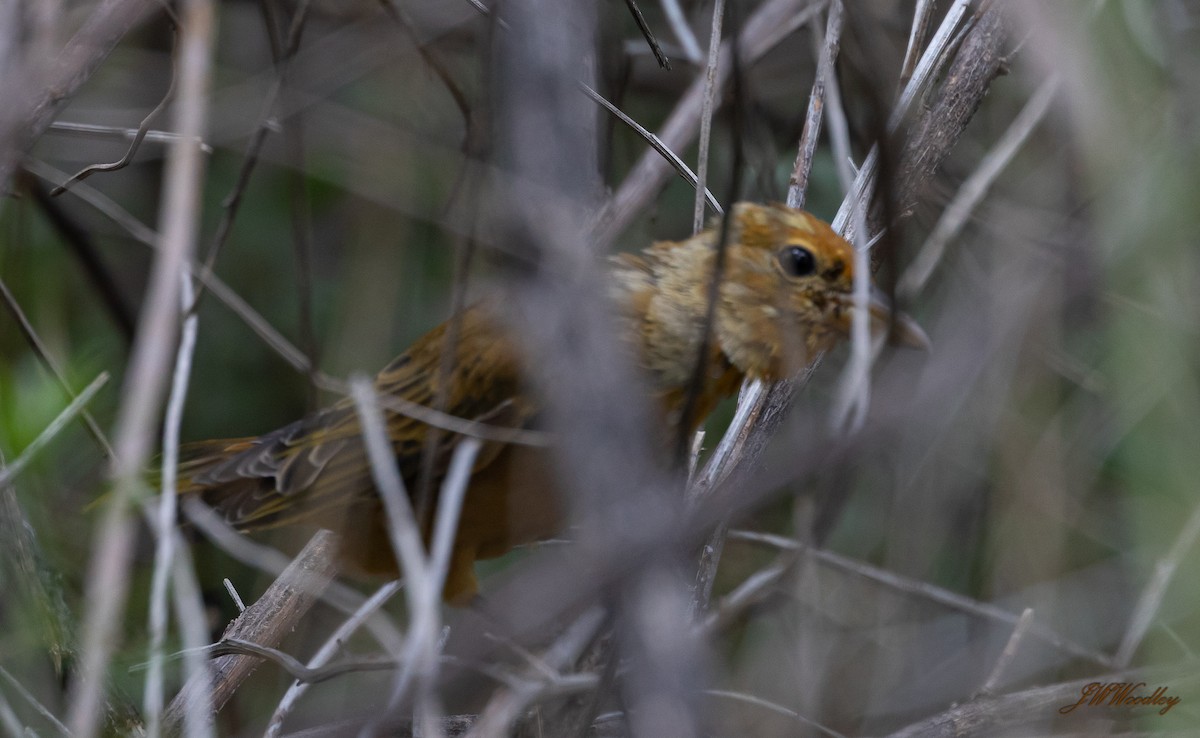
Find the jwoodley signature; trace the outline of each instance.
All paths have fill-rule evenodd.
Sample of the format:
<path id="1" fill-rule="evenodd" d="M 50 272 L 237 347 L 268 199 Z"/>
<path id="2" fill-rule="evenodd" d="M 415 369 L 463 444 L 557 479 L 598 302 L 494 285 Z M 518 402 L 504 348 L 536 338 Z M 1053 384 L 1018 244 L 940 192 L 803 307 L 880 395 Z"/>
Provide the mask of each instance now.
<path id="1" fill-rule="evenodd" d="M 1168 687 L 1162 686 L 1158 687 L 1151 693 L 1135 693 L 1135 691 L 1147 687 L 1145 682 L 1131 683 L 1118 682 L 1110 683 L 1092 682 L 1081 688 L 1081 697 L 1076 703 L 1064 706 L 1059 709 L 1059 713 L 1066 714 L 1085 704 L 1090 707 L 1107 705 L 1115 707 L 1160 706 L 1159 714 L 1164 715 L 1182 699 L 1178 696 L 1167 696 Z"/>

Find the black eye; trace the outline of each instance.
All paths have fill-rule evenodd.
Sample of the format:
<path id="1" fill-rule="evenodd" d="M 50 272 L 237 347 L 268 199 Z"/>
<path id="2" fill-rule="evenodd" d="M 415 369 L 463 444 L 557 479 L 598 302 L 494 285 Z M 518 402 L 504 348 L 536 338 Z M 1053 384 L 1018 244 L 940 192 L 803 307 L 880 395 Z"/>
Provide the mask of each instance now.
<path id="1" fill-rule="evenodd" d="M 813 274 L 816 270 L 816 259 L 812 252 L 805 248 L 798 246 L 789 246 L 780 251 L 778 258 L 783 271 L 790 277 L 801 277 Z"/>

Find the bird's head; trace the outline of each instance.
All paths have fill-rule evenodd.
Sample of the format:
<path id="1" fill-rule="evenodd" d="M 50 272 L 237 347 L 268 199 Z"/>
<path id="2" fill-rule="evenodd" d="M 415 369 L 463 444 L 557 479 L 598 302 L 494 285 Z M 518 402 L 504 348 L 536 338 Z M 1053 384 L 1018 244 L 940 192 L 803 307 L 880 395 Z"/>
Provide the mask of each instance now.
<path id="1" fill-rule="evenodd" d="M 855 263 L 853 247 L 826 223 L 805 212 L 777 204 L 738 203 L 733 209 L 715 324 L 715 336 L 728 358 L 748 375 L 775 380 L 795 372 L 849 333 L 854 308 L 853 291 Z M 869 311 L 873 330 L 884 331 L 894 322 L 891 339 L 899 344 L 928 347 L 928 337 L 909 317 L 893 313 L 877 290 L 872 289 Z"/>

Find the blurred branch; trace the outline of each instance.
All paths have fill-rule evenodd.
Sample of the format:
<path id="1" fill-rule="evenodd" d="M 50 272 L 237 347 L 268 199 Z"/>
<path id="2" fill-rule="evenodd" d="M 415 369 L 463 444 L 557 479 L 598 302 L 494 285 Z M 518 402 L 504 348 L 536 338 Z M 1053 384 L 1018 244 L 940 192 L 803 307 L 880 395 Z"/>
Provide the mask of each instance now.
<path id="1" fill-rule="evenodd" d="M 785 537 L 747 531 L 732 531 L 729 538 L 767 545 L 786 550 L 793 549 L 801 551 L 827 566 L 871 580 L 898 591 L 989 620 L 1005 623 L 1015 627 L 1019 624 L 1021 617 L 999 607 L 970 598 L 931 584 L 901 576 L 824 549 L 813 547 Z M 1071 655 L 1085 659 L 1104 668 L 1113 668 L 1114 662 L 1105 655 L 1089 649 L 1066 638 L 1049 628 L 1032 622 L 1028 627 L 1029 634 Z"/>
<path id="2" fill-rule="evenodd" d="M 517 683 L 494 693 L 486 706 L 481 712 L 470 734 L 476 738 L 485 738 L 511 734 L 517 721 L 535 702 L 554 694 L 561 695 L 564 687 L 574 690 L 593 689 L 598 683 L 598 676 L 590 674 L 568 675 L 575 680 L 569 681 L 561 672 L 573 666 L 596 636 L 607 619 L 604 609 L 598 607 L 590 610 L 565 629 L 555 642 L 538 658 L 530 657 L 526 675 Z M 557 722 L 552 717 L 544 722 L 549 727 L 558 728 Z"/>
<path id="3" fill-rule="evenodd" d="M 46 566 L 33 528 L 23 510 L 12 483 L 0 483 L 0 563 L 12 573 L 3 579 L 10 584 L 6 592 L 8 600 L 14 602 L 22 589 L 33 603 L 42 631 L 42 638 L 56 674 L 61 675 L 65 664 L 74 656 L 76 646 L 73 615 L 66 606 L 59 576 Z M 0 457 L 0 470 L 3 461 Z"/>
<path id="4" fill-rule="evenodd" d="M 257 125 L 248 143 L 233 187 L 223 202 L 222 215 L 203 262 L 204 276 L 200 278 L 201 285 L 207 284 L 205 277 L 212 274 L 217 257 L 230 236 L 245 191 L 257 163 L 268 132 L 276 125 L 275 118 L 277 102 L 299 45 L 308 15 L 309 0 L 301 0 L 292 18 L 283 57 L 278 66 L 277 75 L 263 101 Z M 204 295 L 202 289 L 196 296 L 196 302 Z"/>
<path id="5" fill-rule="evenodd" d="M 221 550 L 237 561 L 277 578 L 292 564 L 292 559 L 274 548 L 255 542 L 249 537 L 240 533 L 222 519 L 209 507 L 194 497 L 189 497 L 184 501 L 183 509 L 190 522 Z M 320 594 L 321 600 L 344 614 L 353 615 L 363 606 L 366 600 L 359 592 L 337 581 L 332 581 Z M 377 616 L 367 620 L 366 627 L 385 649 L 391 649 L 403 641 L 402 636 L 389 619 Z"/>
<path id="6" fill-rule="evenodd" d="M 850 355 L 838 384 L 831 413 L 833 427 L 848 436 L 860 430 L 865 420 L 870 398 L 870 373 L 874 357 L 869 322 L 869 307 L 871 283 L 869 257 L 869 232 L 865 229 L 867 202 L 850 198 L 851 207 L 848 221 L 851 225 L 844 234 L 854 247 L 854 260 L 852 289 L 855 308 L 852 313 L 849 338 Z M 827 112 L 835 166 L 842 189 L 848 196 L 853 189 L 855 177 L 853 167 L 849 125 L 841 100 L 841 93 L 835 67 L 831 65 L 828 71 L 827 94 Z"/>
<path id="7" fill-rule="evenodd" d="M 309 609 L 336 573 L 337 535 L 322 529 L 316 533 L 304 548 L 260 598 L 226 627 L 221 640 L 246 641 L 269 647 L 275 646 L 290 632 Z M 180 726 L 191 703 L 201 699 L 203 694 L 211 690 L 211 713 L 217 713 L 260 662 L 260 658 L 243 655 L 228 655 L 214 659 L 208 672 L 188 681 L 172 701 L 164 716 L 163 722 L 169 733 Z"/>
<path id="8" fill-rule="evenodd" d="M 0 678 L 4 679 L 14 691 L 24 699 L 39 715 L 53 726 L 59 734 L 69 738 L 71 734 L 65 725 L 48 709 L 37 700 L 35 696 L 26 689 L 23 684 L 0 665 Z M 32 731 L 21 731 L 15 735 L 33 735 Z"/>
<path id="9" fill-rule="evenodd" d="M 801 715 L 795 711 L 779 704 L 754 695 L 726 690 L 710 690 L 704 692 L 708 695 L 733 700 L 757 706 L 785 716 L 804 726 L 814 729 L 820 734 L 834 738 L 846 738 L 844 735 Z"/>
<path id="10" fill-rule="evenodd" d="M 77 396 L 71 387 L 61 369 L 50 354 L 48 348 L 39 336 L 5 282 L 0 278 L 0 298 L 13 316 L 22 334 L 38 359 L 55 380 L 66 396 L 72 400 L 76 400 Z M 90 413 L 86 408 L 82 408 L 79 413 L 83 423 L 88 432 L 97 443 L 109 461 L 113 459 L 114 453 L 106 437 Z"/>
<path id="11" fill-rule="evenodd" d="M 163 144 L 168 144 L 179 138 L 178 134 L 161 130 L 145 130 L 122 127 L 76 122 L 56 121 L 48 127 L 47 133 L 88 137 L 134 139 L 141 135 L 144 141 Z M 199 142 L 203 153 L 212 154 L 214 150 L 209 143 Z"/>
<path id="12" fill-rule="evenodd" d="M 897 282 L 897 293 L 905 297 L 913 297 L 922 289 L 943 255 L 947 246 L 960 232 L 970 214 L 981 201 L 992 184 L 1012 159 L 1050 108 L 1059 87 L 1058 78 L 1052 77 L 1041 85 L 988 154 L 981 159 L 979 165 L 963 183 L 951 201 L 944 209 L 941 217 L 920 251 Z"/>
<path id="13" fill-rule="evenodd" d="M 702 59 L 702 53 L 697 40 L 689 25 L 679 4 L 679 0 L 660 0 L 663 11 L 677 40 L 683 48 L 685 56 L 691 64 L 699 64 Z"/>
<path id="14" fill-rule="evenodd" d="M 81 670 L 73 683 L 69 725 L 77 738 L 91 738 L 97 731 L 108 663 L 118 643 L 130 578 L 129 571 L 137 531 L 130 513 L 130 502 L 144 485 L 142 475 L 152 449 L 155 427 L 178 329 L 180 277 L 189 262 L 198 234 L 205 160 L 197 142 L 202 139 L 207 119 L 207 96 L 215 22 L 215 7 L 206 0 L 189 0 L 181 8 L 179 100 L 173 127 L 181 136 L 170 148 L 160 209 L 161 249 L 155 259 L 137 335 L 127 371 L 115 430 L 116 457 L 112 466 L 114 491 L 94 541 L 87 581 Z"/>
<path id="15" fill-rule="evenodd" d="M 1167 589 L 1184 559 L 1200 537 L 1200 505 L 1193 510 L 1166 555 L 1156 563 L 1152 577 L 1146 584 L 1133 609 L 1130 622 L 1114 658 L 1115 665 L 1120 668 L 1128 666 L 1146 634 L 1151 626 L 1166 594 Z"/>
<path id="16" fill-rule="evenodd" d="M 95 242 L 91 235 L 66 213 L 59 203 L 52 199 L 29 170 L 29 160 L 17 175 L 23 186 L 23 190 L 29 194 L 32 200 L 79 261 L 127 345 L 132 344 L 135 332 L 135 317 L 122 294 L 115 278 L 98 254 Z M 111 460 L 111 449 L 105 449 Z"/>
<path id="17" fill-rule="evenodd" d="M 394 554 L 401 567 L 406 584 L 405 592 L 411 621 L 403 648 L 392 654 L 402 667 L 395 677 L 387 706 L 377 721 L 383 721 L 398 708 L 411 686 L 416 685 L 418 711 L 424 724 L 432 720 L 436 711 L 433 685 L 437 677 L 439 638 L 441 627 L 441 597 L 449 569 L 453 543 L 474 460 L 481 446 L 477 439 L 465 439 L 456 446 L 439 499 L 436 522 L 428 557 L 422 548 L 421 526 L 414 513 L 411 499 L 405 487 L 371 379 L 359 377 L 351 380 L 351 388 L 366 447 L 372 478 L 379 493 L 388 522 L 387 531 Z"/>
<path id="18" fill-rule="evenodd" d="M 78 416 L 110 378 L 108 372 L 102 372 L 49 423 L 42 431 L 20 454 L 12 463 L 0 468 L 0 487 L 9 484 L 32 460 L 35 455 L 61 432 L 63 428 Z"/>
<path id="19" fill-rule="evenodd" d="M 337 652 L 342 649 L 352 634 L 375 614 L 404 584 L 399 581 L 392 581 L 381 587 L 335 630 L 305 665 L 289 657 L 283 660 L 290 666 L 289 672 L 296 680 L 284 694 L 269 721 L 265 738 L 277 737 L 282 730 L 284 720 L 307 689 L 308 684 L 320 678 L 330 678 L 335 667 L 347 668 L 347 664 L 329 664 Z M 375 668 L 358 661 L 361 667 L 353 669 Z M 330 673 L 326 677 L 322 672 Z M 395 662 L 390 662 L 393 669 Z"/>
<path id="20" fill-rule="evenodd" d="M 148 735 L 153 738 L 159 737 L 164 696 L 164 646 L 168 625 L 168 587 L 173 569 L 178 565 L 191 566 L 190 558 L 176 558 L 178 507 L 177 482 L 179 454 L 179 436 L 198 332 L 198 316 L 190 312 L 183 321 L 162 431 L 161 488 L 156 506 L 147 505 L 147 516 L 155 521 L 156 542 L 148 619 L 148 630 L 150 637 L 149 658 L 143 705 Z M 195 596 L 176 612 L 182 626 L 188 626 L 186 618 L 199 616 L 204 610 L 204 602 L 196 591 Z M 188 716 L 187 726 L 189 736 L 204 735 L 207 723 L 203 709 L 194 705 Z M 180 272 L 180 312 L 186 311 L 192 302 L 193 292 L 192 278 L 185 269 Z M 196 660 L 191 659 L 185 662 L 192 677 L 199 673 L 190 671 Z M 188 572 L 188 578 L 194 580 L 194 570 Z M 180 630 L 186 633 L 189 629 L 184 627 Z"/>
<path id="21" fill-rule="evenodd" d="M 1017 650 L 1029 626 L 1032 622 L 1034 611 L 1030 608 L 1025 608 L 1017 622 L 1009 639 L 984 683 L 980 689 L 974 696 L 975 698 L 993 695 L 1005 672 L 1014 658 Z"/>
<path id="22" fill-rule="evenodd" d="M 20 159 L 106 59 L 115 46 L 159 4 L 154 0 L 104 0 L 94 9 L 90 10 L 83 25 L 62 50 L 54 64 L 45 85 L 37 85 L 38 91 L 31 95 L 29 82 L 35 79 L 36 69 L 24 69 L 6 78 L 0 90 L 7 99 L 20 101 L 0 115 L 0 188 L 6 187 Z"/>

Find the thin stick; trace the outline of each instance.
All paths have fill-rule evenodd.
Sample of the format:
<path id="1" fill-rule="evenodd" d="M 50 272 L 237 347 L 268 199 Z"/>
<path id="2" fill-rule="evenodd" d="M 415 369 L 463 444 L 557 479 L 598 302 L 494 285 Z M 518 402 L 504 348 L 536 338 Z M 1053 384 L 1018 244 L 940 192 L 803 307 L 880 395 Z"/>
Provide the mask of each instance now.
<path id="1" fill-rule="evenodd" d="M 381 498 L 388 523 L 388 536 L 407 585 L 405 592 L 412 620 L 402 651 L 392 655 L 403 666 L 395 676 L 387 708 L 381 716 L 364 726 L 362 736 L 373 735 L 378 724 L 398 706 L 416 677 L 432 666 L 427 661 L 437 647 L 437 631 L 439 591 L 432 587 L 434 577 L 421 546 L 422 536 L 392 448 L 372 382 L 367 377 L 359 376 L 351 379 L 351 393 L 359 417 L 373 480 Z"/>
<path id="2" fill-rule="evenodd" d="M 708 695 L 737 701 L 762 707 L 778 714 L 784 715 L 831 738 L 846 738 L 843 734 L 833 730 L 794 711 L 784 706 L 757 696 L 741 692 L 737 692 L 726 690 L 708 689 L 703 692 Z"/>
<path id="3" fill-rule="evenodd" d="M 148 131 L 150 126 L 168 106 L 173 97 L 176 85 L 177 73 L 177 42 L 172 47 L 170 77 L 168 87 L 160 101 L 145 117 L 138 126 L 126 151 L 120 159 L 110 163 L 95 164 L 85 167 L 51 190 L 49 196 L 54 197 L 59 196 L 74 184 L 98 172 L 112 172 L 125 168 L 133 159 Z"/>
<path id="4" fill-rule="evenodd" d="M 693 234 L 698 233 L 704 227 L 704 200 L 703 193 L 706 189 L 712 119 L 714 110 L 714 100 L 717 83 L 717 69 L 720 57 L 722 28 L 725 0 L 716 0 L 714 4 L 707 61 L 704 78 L 704 91 L 700 117 L 699 149 L 697 169 L 697 187 L 693 215 Z"/>
<path id="5" fill-rule="evenodd" d="M 702 59 L 702 53 L 697 40 L 681 9 L 678 0 L 660 0 L 660 4 L 676 39 L 680 44 L 688 61 L 693 64 L 699 64 Z"/>
<path id="6" fill-rule="evenodd" d="M 635 22 L 650 48 L 660 67 L 665 70 L 671 70 L 670 61 L 659 44 L 635 0 L 625 0 L 626 4 L 632 15 Z"/>
<path id="7" fill-rule="evenodd" d="M 0 115 L 0 188 L 7 185 L 21 158 L 78 91 L 99 68 L 119 41 L 157 6 L 156 0 L 105 0 L 88 13 L 84 23 L 59 54 L 46 84 L 36 84 L 35 71 L 25 68 L 26 75 L 6 75 L 5 81 L 12 84 L 0 88 L 0 92 L 7 93 L 15 88 L 21 104 L 14 110 L 7 110 Z M 27 99 L 30 87 L 38 90 L 31 100 Z"/>
<path id="8" fill-rule="evenodd" d="M 832 425 L 849 433 L 857 431 L 865 421 L 870 399 L 870 373 L 873 359 L 868 308 L 871 279 L 866 227 L 865 200 L 851 199 L 852 206 L 850 219 L 856 227 L 850 229 L 854 252 L 853 296 L 854 308 L 851 318 L 850 343 L 851 353 L 838 388 L 832 412 Z M 852 190 L 855 176 L 851 166 L 851 154 L 848 125 L 842 104 L 835 70 L 830 67 L 827 91 L 829 123 L 837 172 L 844 191 L 848 194 Z"/>
<path id="9" fill-rule="evenodd" d="M 259 155 L 268 133 L 274 124 L 272 116 L 304 30 L 310 0 L 300 0 L 292 19 L 284 56 L 277 75 L 263 101 L 258 124 L 247 146 L 234 186 L 224 201 L 222 216 L 204 260 L 204 271 L 206 275 L 212 273 L 217 257 L 228 239 L 239 210 L 243 195 L 258 161 Z M 196 301 L 202 297 L 202 291 L 196 295 Z M 201 285 L 207 281 L 202 278 Z"/>
<path id="10" fill-rule="evenodd" d="M 681 158 L 667 147 L 659 137 L 643 127 L 585 83 L 580 83 L 581 88 L 587 95 L 636 132 L 645 140 L 694 188 L 699 192 L 700 184 L 697 176 Z M 705 202 L 716 214 L 723 214 L 723 209 L 709 189 L 703 188 Z"/>
<path id="11" fill-rule="evenodd" d="M 739 621 L 743 614 L 769 597 L 776 586 L 792 569 L 798 559 L 796 551 L 784 553 L 778 562 L 755 572 L 721 600 L 720 604 L 697 626 L 697 632 L 710 637 Z"/>
<path id="12" fill-rule="evenodd" d="M 921 47 L 924 42 L 933 13 L 936 9 L 936 0 L 917 0 L 911 29 L 899 80 L 899 89 L 903 90 L 911 78 L 920 57 Z"/>
<path id="13" fill-rule="evenodd" d="M 202 649 L 210 637 L 210 629 L 202 596 L 189 550 L 184 543 L 178 530 L 172 529 L 170 534 L 176 539 L 172 583 L 174 609 L 184 647 L 184 674 L 188 680 L 196 680 L 196 698 L 187 705 L 184 720 L 185 734 L 190 738 L 212 738 L 213 726 L 207 706 L 211 703 L 208 690 L 208 663 Z"/>
<path id="14" fill-rule="evenodd" d="M 959 24 L 969 8 L 972 0 L 955 0 L 919 60 L 906 83 L 889 118 L 888 125 L 889 131 L 897 129 L 900 123 L 907 114 L 912 104 L 924 90 L 945 60 L 945 51 L 949 48 Z"/>
<path id="15" fill-rule="evenodd" d="M 41 716 L 49 722 L 60 734 L 69 738 L 70 734 L 68 729 L 52 712 L 39 702 L 35 696 L 26 689 L 24 685 L 0 665 L 0 678 L 6 680 L 13 689 L 19 695 Z"/>
<path id="16" fill-rule="evenodd" d="M 398 580 L 385 584 L 368 599 L 348 618 L 343 622 L 308 661 L 306 668 L 311 671 L 326 665 L 337 654 L 346 640 L 404 585 Z M 302 695 L 307 691 L 309 682 L 301 681 L 299 676 L 283 696 L 271 717 L 264 738 L 274 738 L 281 733 L 284 721 Z"/>
<path id="17" fill-rule="evenodd" d="M 425 556 L 420 543 L 422 536 L 402 477 L 396 464 L 395 457 L 372 382 L 366 376 L 358 375 L 350 379 L 350 390 L 361 425 L 363 438 L 371 466 L 372 478 L 379 492 L 387 518 L 389 540 L 406 580 L 409 584 L 407 593 L 411 606 L 415 605 L 413 589 L 421 589 L 417 583 L 425 576 Z"/>
<path id="18" fill-rule="evenodd" d="M 123 127 L 64 121 L 56 121 L 48 127 L 48 132 L 69 135 L 132 139 L 136 137 L 141 129 L 135 129 Z M 145 142 L 165 144 L 170 144 L 180 137 L 177 133 L 152 129 L 148 129 L 142 134 Z M 202 142 L 198 142 L 203 152 L 207 154 L 212 154 L 214 150 L 212 145 Z"/>
<path id="19" fill-rule="evenodd" d="M 1143 589 L 1133 610 L 1128 627 L 1114 657 L 1114 664 L 1119 668 L 1127 667 L 1153 622 L 1168 588 L 1184 558 L 1200 536 L 1200 506 L 1196 506 L 1166 555 L 1156 563 L 1153 575 Z"/>
<path id="20" fill-rule="evenodd" d="M 15 459 L 12 463 L 0 468 L 0 487 L 9 484 L 30 462 L 36 454 L 59 434 L 83 409 L 109 380 L 109 373 L 101 372 L 77 397 L 69 403 Z"/>
<path id="21" fill-rule="evenodd" d="M 1014 626 L 1019 622 L 1019 616 L 997 606 L 975 600 L 925 582 L 916 581 L 826 550 L 815 548 L 786 537 L 747 531 L 731 531 L 730 539 L 748 541 L 780 548 L 801 550 L 821 563 L 836 569 L 854 574 L 913 596 L 924 598 L 950 608 L 990 620 Z M 1069 654 L 1086 659 L 1104 668 L 1113 668 L 1113 661 L 1107 656 L 1073 642 L 1047 627 L 1032 622 L 1028 628 L 1029 634 Z"/>
<path id="22" fill-rule="evenodd" d="M 988 677 L 980 689 L 973 697 L 974 698 L 993 695 L 1000 680 L 1015 656 L 1018 646 L 1033 620 L 1033 608 L 1025 608 L 1017 622 L 1010 637 Z"/>
<path id="23" fill-rule="evenodd" d="M 161 468 L 162 485 L 157 506 L 157 541 L 151 587 L 148 624 L 150 636 L 149 661 L 143 704 L 147 735 L 154 738 L 160 734 L 164 698 L 163 667 L 165 657 L 164 646 L 168 621 L 167 591 L 170 573 L 175 563 L 175 523 L 177 519 L 177 483 L 180 431 L 198 328 L 198 318 L 194 312 L 184 318 L 163 430 L 163 448 Z M 191 277 L 185 272 L 180 273 L 181 313 L 192 303 L 193 292 Z M 190 726 L 197 723 L 192 719 Z"/>
<path id="24" fill-rule="evenodd" d="M 161 249 L 155 261 L 128 372 L 115 432 L 114 492 L 93 546 L 84 610 L 87 614 L 84 630 L 81 668 L 73 686 L 69 724 L 76 738 L 92 738 L 96 733 L 100 717 L 107 667 L 116 645 L 129 582 L 128 568 L 132 557 L 136 532 L 129 508 L 149 457 L 176 333 L 179 277 L 191 257 L 197 234 L 204 158 L 195 142 L 202 139 L 207 115 L 207 94 L 214 26 L 214 8 L 210 0 L 188 0 L 182 7 L 179 98 L 174 127 L 181 137 L 169 150 L 160 215 Z"/>
<path id="25" fill-rule="evenodd" d="M 245 611 L 246 607 L 240 595 L 229 578 L 224 578 L 222 582 L 239 612 Z"/>
<path id="26" fill-rule="evenodd" d="M 913 297 L 924 287 L 943 256 L 947 246 L 961 231 L 967 220 L 992 185 L 1049 110 L 1059 85 L 1058 78 L 1053 77 L 1042 84 L 1025 105 L 1009 127 L 968 178 L 962 184 L 952 200 L 945 208 L 939 220 L 921 250 L 909 265 L 897 283 L 897 293 L 905 297 Z"/>
<path id="27" fill-rule="evenodd" d="M 801 26 L 817 15 L 826 6 L 824 2 L 809 3 L 805 0 L 767 0 L 757 6 L 742 28 L 740 42 L 743 63 L 748 67 Z M 647 152 L 637 162 L 605 208 L 603 216 L 598 223 L 592 241 L 597 250 L 602 249 L 631 222 L 638 211 L 657 191 L 669 174 L 658 157 Z M 681 151 L 698 132 L 704 85 L 704 79 L 698 78 L 689 87 L 664 124 L 659 135 L 666 147 Z M 729 79 L 728 48 L 721 51 L 723 61 L 717 68 L 717 87 L 722 90 Z"/>
<path id="28" fill-rule="evenodd" d="M 0 692 L 0 723 L 13 738 L 30 734 L 32 730 L 23 724 L 11 706 Z"/>

